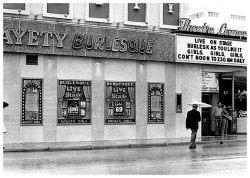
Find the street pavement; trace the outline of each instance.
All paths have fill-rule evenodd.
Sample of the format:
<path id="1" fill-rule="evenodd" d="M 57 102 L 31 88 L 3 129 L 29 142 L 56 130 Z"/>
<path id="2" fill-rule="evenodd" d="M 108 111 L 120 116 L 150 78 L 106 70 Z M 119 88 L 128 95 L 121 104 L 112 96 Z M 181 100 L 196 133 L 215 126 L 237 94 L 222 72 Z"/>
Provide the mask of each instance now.
<path id="1" fill-rule="evenodd" d="M 190 140 L 190 137 L 185 137 L 181 138 L 169 138 L 147 139 L 139 139 L 119 140 L 115 140 L 93 141 L 74 141 L 68 142 L 70 141 L 64 142 L 38 142 L 16 143 L 3 143 L 4 148 L 3 152 L 16 152 L 39 151 L 47 151 L 70 150 L 90 150 L 103 149 L 126 148 L 134 148 L 157 147 L 164 147 L 174 145 L 182 145 L 189 144 Z M 232 142 L 247 142 L 247 134 L 241 135 L 237 134 L 235 135 L 230 135 L 219 137 L 209 136 L 197 137 L 196 142 L 198 144 L 205 144 L 218 143 L 221 141 L 225 143 Z"/>
<path id="2" fill-rule="evenodd" d="M 223 142 L 223 145 L 218 142 L 213 143 L 205 144 L 198 144 L 196 149 L 189 149 L 187 145 L 171 145 L 164 147 L 132 148 L 116 149 L 77 150 L 48 151 L 32 152 L 3 152 L 3 171 L 4 175 L 39 175 L 50 174 L 69 175 L 191 175 L 247 175 L 247 142 Z"/>

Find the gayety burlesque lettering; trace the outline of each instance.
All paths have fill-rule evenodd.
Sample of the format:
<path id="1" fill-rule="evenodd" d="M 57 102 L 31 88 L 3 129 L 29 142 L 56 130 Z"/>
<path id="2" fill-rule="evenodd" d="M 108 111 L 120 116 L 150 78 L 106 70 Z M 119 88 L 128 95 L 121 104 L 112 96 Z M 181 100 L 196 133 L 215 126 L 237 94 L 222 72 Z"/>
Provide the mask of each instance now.
<path id="1" fill-rule="evenodd" d="M 53 36 L 55 36 L 57 40 L 57 46 L 58 48 L 62 48 L 63 46 L 63 42 L 65 39 L 67 35 L 66 33 L 56 33 L 45 31 L 28 30 L 24 29 L 19 29 L 21 30 L 15 29 L 5 29 L 3 32 L 3 40 L 7 41 L 6 44 L 11 45 L 15 44 L 16 45 L 22 45 L 22 39 L 25 34 L 28 33 L 29 38 L 28 39 L 27 45 L 30 46 L 38 46 L 38 38 L 43 38 L 43 42 L 42 46 L 47 47 L 49 47 L 49 40 L 52 40 Z M 15 38 L 16 38 L 14 42 L 11 37 L 11 33 L 14 34 Z"/>
<path id="2" fill-rule="evenodd" d="M 142 54 L 146 53 L 147 54 L 152 54 L 153 42 L 154 44 L 153 40 L 147 39 L 148 40 L 143 39 L 139 39 L 133 38 L 129 39 L 123 38 L 114 38 L 112 41 L 109 37 L 105 36 L 96 36 L 87 34 L 81 35 L 83 34 L 75 34 L 74 37 L 72 47 L 75 49 L 80 49 L 82 48 L 99 50 L 103 51 L 103 50 L 107 51 L 111 51 L 118 52 L 116 51 L 122 52 L 126 52 L 127 50 L 132 53 L 137 53 L 137 52 Z"/>
<path id="3" fill-rule="evenodd" d="M 112 39 L 106 36 L 96 36 L 89 34 L 74 34 L 72 40 L 72 49 L 78 49 L 85 48 L 88 50 L 99 50 L 103 51 L 103 50 L 107 51 L 120 52 L 124 53 L 124 52 L 128 51 L 132 53 L 148 54 L 152 54 L 153 47 L 154 41 L 150 39 L 141 39 L 133 38 L 129 39 L 125 38 L 116 38 Z M 27 33 L 29 39 L 25 42 L 27 46 L 36 46 L 40 45 L 43 47 L 50 47 L 51 42 L 55 36 L 56 41 L 55 43 L 57 48 L 62 48 L 64 47 L 63 43 L 66 39 L 68 35 L 67 33 L 61 33 L 45 31 L 30 30 L 24 29 L 3 29 L 3 39 L 6 45 L 24 45 L 24 37 Z M 42 41 L 42 44 L 39 44 L 39 41 Z"/>

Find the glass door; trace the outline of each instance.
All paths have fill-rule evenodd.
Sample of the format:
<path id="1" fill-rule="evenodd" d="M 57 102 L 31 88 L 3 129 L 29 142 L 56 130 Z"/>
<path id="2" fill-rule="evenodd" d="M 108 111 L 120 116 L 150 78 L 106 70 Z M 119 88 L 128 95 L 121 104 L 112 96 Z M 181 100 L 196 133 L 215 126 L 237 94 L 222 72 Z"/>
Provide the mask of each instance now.
<path id="1" fill-rule="evenodd" d="M 202 108 L 201 110 L 202 114 L 201 112 L 202 121 L 201 119 L 202 125 L 202 136 L 208 136 L 212 133 L 210 133 L 211 123 L 211 108 Z M 211 104 L 211 95 L 209 94 L 202 94 L 202 102 L 209 104 Z"/>

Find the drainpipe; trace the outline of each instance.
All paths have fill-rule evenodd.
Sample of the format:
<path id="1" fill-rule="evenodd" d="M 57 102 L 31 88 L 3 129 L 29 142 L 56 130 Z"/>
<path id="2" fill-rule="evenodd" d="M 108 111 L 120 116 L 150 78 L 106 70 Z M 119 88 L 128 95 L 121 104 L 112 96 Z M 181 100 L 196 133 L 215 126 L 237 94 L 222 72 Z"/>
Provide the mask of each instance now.
<path id="1" fill-rule="evenodd" d="M 235 92 L 234 89 L 235 91 L 234 83 L 235 79 L 234 81 L 234 74 L 233 72 L 232 81 L 232 109 L 234 110 L 235 105 L 234 101 L 235 99 L 234 94 L 235 96 Z"/>

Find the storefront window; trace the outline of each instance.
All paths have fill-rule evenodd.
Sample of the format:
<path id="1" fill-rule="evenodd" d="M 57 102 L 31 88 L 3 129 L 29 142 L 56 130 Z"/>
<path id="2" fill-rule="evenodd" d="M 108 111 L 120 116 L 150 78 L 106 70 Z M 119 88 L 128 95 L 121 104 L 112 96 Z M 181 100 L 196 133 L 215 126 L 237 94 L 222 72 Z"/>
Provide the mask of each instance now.
<path id="1" fill-rule="evenodd" d="M 7 13 L 16 14 L 28 15 L 29 13 L 29 4 L 27 3 L 3 3 L 3 13 Z"/>
<path id="2" fill-rule="evenodd" d="M 22 116 L 21 125 L 42 125 L 42 79 L 23 79 L 22 82 Z"/>
<path id="3" fill-rule="evenodd" d="M 60 18 L 69 19 L 73 19 L 73 4 L 69 3 L 44 3 L 43 6 L 43 16 L 48 17 Z"/>
<path id="4" fill-rule="evenodd" d="M 135 82 L 106 82 L 106 115 L 105 124 L 128 124 L 135 123 Z"/>
<path id="5" fill-rule="evenodd" d="M 91 90 L 91 82 L 89 81 L 64 80 L 63 80 L 59 80 L 58 83 L 58 124 L 60 125 L 77 124 L 90 124 L 91 122 Z"/>
<path id="6" fill-rule="evenodd" d="M 111 3 L 86 3 L 86 8 L 85 15 L 86 19 L 84 20 L 89 21 L 99 22 L 108 23 L 113 23 L 113 4 Z"/>
<path id="7" fill-rule="evenodd" d="M 127 3 L 125 4 L 124 13 L 124 24 L 127 25 L 145 26 L 149 25 L 149 18 L 150 8 L 150 4 L 142 3 Z"/>
<path id="8" fill-rule="evenodd" d="M 247 80 L 246 78 L 236 77 L 235 78 L 235 87 L 234 89 L 235 93 L 234 97 L 235 95 L 235 108 L 238 112 L 240 115 L 242 112 L 243 111 L 247 111 Z"/>
<path id="9" fill-rule="evenodd" d="M 164 123 L 164 106 L 163 89 L 163 84 L 159 83 L 149 83 L 148 104 L 148 123 Z"/>

